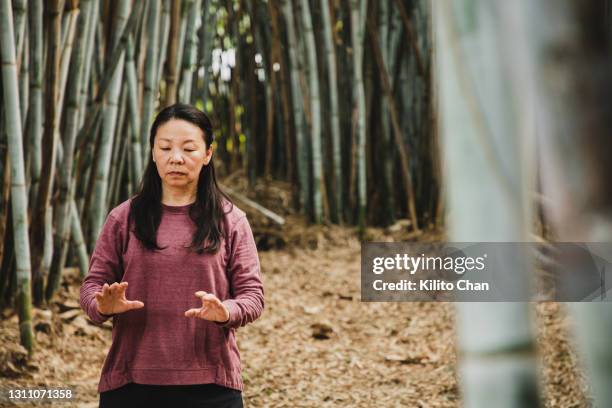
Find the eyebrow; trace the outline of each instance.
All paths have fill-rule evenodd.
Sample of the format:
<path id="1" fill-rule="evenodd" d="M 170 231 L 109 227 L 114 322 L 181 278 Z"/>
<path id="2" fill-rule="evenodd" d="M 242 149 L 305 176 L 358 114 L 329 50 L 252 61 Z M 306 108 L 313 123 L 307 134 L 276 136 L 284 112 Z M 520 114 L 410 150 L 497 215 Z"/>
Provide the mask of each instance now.
<path id="1" fill-rule="evenodd" d="M 191 142 L 197 143 L 195 142 L 197 141 L 193 139 L 189 139 L 187 140 L 186 140 L 182 143 L 185 144 Z M 161 141 L 165 141 L 172 142 L 172 140 L 171 139 L 163 138 L 158 139 Z"/>

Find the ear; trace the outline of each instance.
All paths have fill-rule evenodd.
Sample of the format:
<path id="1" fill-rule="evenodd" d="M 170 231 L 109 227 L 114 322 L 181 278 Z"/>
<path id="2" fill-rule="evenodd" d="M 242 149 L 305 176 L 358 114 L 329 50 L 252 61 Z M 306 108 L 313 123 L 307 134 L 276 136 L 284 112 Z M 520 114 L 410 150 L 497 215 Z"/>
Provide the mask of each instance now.
<path id="1" fill-rule="evenodd" d="M 211 145 L 206 151 L 206 155 L 204 161 L 204 165 L 208 165 L 209 164 L 211 159 L 212 159 L 213 149 L 213 145 Z"/>

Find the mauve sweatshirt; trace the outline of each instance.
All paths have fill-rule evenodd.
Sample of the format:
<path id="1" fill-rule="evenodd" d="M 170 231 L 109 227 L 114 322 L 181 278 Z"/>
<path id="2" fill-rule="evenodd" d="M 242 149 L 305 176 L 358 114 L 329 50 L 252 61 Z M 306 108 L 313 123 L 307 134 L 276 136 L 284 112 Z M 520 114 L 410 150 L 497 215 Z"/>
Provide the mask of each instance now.
<path id="1" fill-rule="evenodd" d="M 93 322 L 100 324 L 108 318 L 98 312 L 94 295 L 106 283 L 127 281 L 126 299 L 143 301 L 145 307 L 113 315 L 112 343 L 102 369 L 98 392 L 112 390 L 130 382 L 161 385 L 198 384 L 212 383 L 239 390 L 243 390 L 240 357 L 236 342 L 236 329 L 259 318 L 264 306 L 264 296 L 258 255 L 252 232 L 244 211 L 226 202 L 223 225 L 227 239 L 222 240 L 219 251 L 214 254 L 198 254 L 187 250 L 196 227 L 187 214 L 191 205 L 177 206 L 162 205 L 162 219 L 157 234 L 157 245 L 167 249 L 147 251 L 127 225 L 131 199 L 115 207 L 108 215 L 90 260 L 89 271 L 80 288 L 80 305 Z M 224 324 L 183 316 L 187 309 L 203 306 L 194 293 L 200 290 L 215 294 L 227 307 L 230 313 L 230 320 Z"/>

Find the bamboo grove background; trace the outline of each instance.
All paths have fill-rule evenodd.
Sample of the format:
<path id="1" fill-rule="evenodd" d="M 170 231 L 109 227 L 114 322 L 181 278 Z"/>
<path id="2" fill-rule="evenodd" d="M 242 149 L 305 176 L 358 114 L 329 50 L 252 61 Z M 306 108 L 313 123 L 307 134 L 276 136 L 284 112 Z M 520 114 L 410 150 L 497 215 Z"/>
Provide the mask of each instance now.
<path id="1" fill-rule="evenodd" d="M 423 1 L 245 0 L 165 0 L 161 1 L 99 0 L 1 0 L 3 110 L 0 119 L 0 237 L 0 300 L 4 306 L 17 305 L 22 316 L 22 342 L 31 350 L 30 306 L 51 301 L 61 282 L 62 267 L 72 262 L 85 274 L 89 255 L 109 210 L 136 192 L 149 151 L 148 138 L 150 124 L 159 109 L 177 102 L 191 103 L 210 114 L 215 125 L 217 163 L 223 175 L 243 171 L 252 187 L 258 178 L 284 180 L 293 184 L 296 206 L 311 222 L 387 225 L 399 218 L 408 218 L 414 230 L 437 222 L 439 211 L 437 163 L 430 94 L 431 41 L 427 2 Z"/>
<path id="2" fill-rule="evenodd" d="M 387 226 L 402 217 L 414 232 L 442 222 L 441 165 L 444 161 L 450 237 L 457 241 L 527 241 L 532 227 L 531 197 L 537 192 L 549 198 L 547 214 L 562 240 L 610 241 L 609 138 L 612 25 L 610 1 L 584 0 L 493 1 L 485 0 L 427 1 L 423 0 L 166 0 L 162 1 L 98 0 L 0 0 L 0 52 L 2 60 L 2 107 L 0 117 L 0 307 L 18 308 L 22 345 L 32 351 L 31 306 L 50 302 L 60 285 L 64 265 L 78 265 L 83 275 L 87 271 L 89 255 L 109 209 L 135 193 L 149 152 L 148 129 L 156 111 L 177 101 L 194 104 L 210 114 L 215 124 L 217 164 L 224 175 L 242 172 L 252 187 L 259 180 L 285 180 L 294 186 L 295 206 L 312 222 Z M 466 406 L 485 407 L 500 398 L 507 407 L 538 406 L 535 341 L 527 304 L 494 303 L 457 306 L 459 363 Z M 590 371 L 595 398 L 600 406 L 610 406 L 610 350 L 605 340 L 612 334 L 612 316 L 607 305 L 576 304 L 579 346 Z M 527 280 L 533 269 L 523 260 L 508 263 L 508 272 Z M 440 107 L 443 156 L 439 157 L 436 106 Z M 434 64 L 438 90 L 431 85 Z M 434 32 L 437 57 L 433 63 Z"/>

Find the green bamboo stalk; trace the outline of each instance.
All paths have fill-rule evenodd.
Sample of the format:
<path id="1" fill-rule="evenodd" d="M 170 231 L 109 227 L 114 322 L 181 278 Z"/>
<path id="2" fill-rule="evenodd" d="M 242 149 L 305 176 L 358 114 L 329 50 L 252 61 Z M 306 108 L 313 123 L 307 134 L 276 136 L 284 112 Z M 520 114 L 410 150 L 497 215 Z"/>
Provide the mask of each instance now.
<path id="1" fill-rule="evenodd" d="M 394 156 L 392 153 L 387 160 L 382 161 L 383 184 L 384 188 L 382 213 L 384 218 L 384 224 L 389 225 L 395 221 L 395 210 L 394 193 L 393 172 Z M 389 67 L 390 89 L 393 90 L 393 68 L 391 62 L 393 54 L 390 53 L 390 44 L 389 3 L 385 1 L 379 3 L 379 23 L 378 27 L 380 43 L 381 57 L 386 67 Z M 383 98 L 380 105 L 381 131 L 381 140 L 385 151 L 390 153 L 395 150 L 391 140 L 388 104 L 385 98 Z"/>
<path id="2" fill-rule="evenodd" d="M 166 85 L 165 106 L 173 105 L 176 101 L 178 76 L 177 71 L 178 51 L 180 36 L 181 8 L 181 0 L 172 0 L 171 18 L 168 43 L 169 41 L 168 58 L 166 68 Z"/>
<path id="3" fill-rule="evenodd" d="M 60 59 L 60 67 L 58 97 L 57 120 L 59 124 L 61 118 L 64 105 L 63 103 L 70 65 L 73 46 L 76 31 L 77 21 L 80 11 L 78 8 L 73 8 L 68 15 L 66 43 L 63 44 Z"/>
<path id="4" fill-rule="evenodd" d="M 110 201 L 109 208 L 116 205 L 120 203 L 120 197 L 121 187 L 123 186 L 124 174 L 125 165 L 128 158 L 128 153 L 130 142 L 129 136 L 119 139 L 120 145 L 120 149 L 118 153 L 118 167 L 115 178 L 113 186 L 112 193 L 110 197 Z M 130 126 L 124 119 L 123 124 L 122 129 L 126 129 Z M 126 116 L 124 112 L 124 116 Z"/>
<path id="5" fill-rule="evenodd" d="M 89 231 L 89 242 L 95 242 L 102 228 L 108 210 L 107 205 L 109 189 L 109 177 L 113 146 L 113 142 L 117 121 L 117 114 L 124 69 L 124 53 L 122 52 L 109 84 L 103 116 L 100 146 L 95 174 L 94 189 L 92 198 L 93 204 L 91 211 L 91 227 Z M 114 11 L 115 19 L 114 30 L 111 40 L 110 49 L 118 49 L 120 42 L 120 36 L 126 26 L 130 10 L 130 0 L 121 0 Z M 154 62 L 150 65 L 156 66 Z"/>
<path id="6" fill-rule="evenodd" d="M 445 170 L 448 192 L 450 238 L 454 242 L 528 242 L 529 224 L 532 220 L 527 197 L 530 176 L 525 169 L 531 168 L 526 158 L 521 155 L 521 146 L 525 143 L 523 99 L 523 85 L 512 70 L 520 61 L 508 57 L 511 46 L 528 40 L 502 21 L 508 17 L 504 12 L 504 2 L 456 0 L 452 2 L 434 2 L 439 92 Z M 459 367 L 464 406 L 470 408 L 490 407 L 493 400 L 501 408 L 539 407 L 534 339 L 529 318 L 530 310 L 529 303 L 458 303 L 457 318 L 459 352 L 462 357 Z M 502 273 L 511 274 L 515 283 L 523 286 L 524 295 L 528 296 L 529 279 L 532 275 L 530 259 L 508 252 L 504 260 L 498 263 L 504 266 Z M 500 49 L 506 49 L 506 56 L 500 57 Z"/>
<path id="7" fill-rule="evenodd" d="M 93 53 L 94 73 L 98 80 L 104 75 L 105 65 L 105 58 L 107 46 L 106 39 L 104 35 L 103 22 L 102 20 L 97 20 L 94 26 L 95 36 L 95 41 L 97 45 L 97 52 Z M 108 2 L 102 4 L 103 6 L 108 4 Z"/>
<path id="8" fill-rule="evenodd" d="M 43 20 L 43 9 L 42 2 L 38 0 L 30 0 L 28 16 L 29 20 L 29 55 L 31 67 L 30 80 L 30 89 L 28 131 L 28 143 L 30 147 L 28 150 L 28 155 L 30 159 L 30 170 L 31 176 L 29 202 L 36 203 L 42 166 L 42 149 L 41 145 L 42 139 L 42 82 L 43 38 L 42 34 Z"/>
<path id="9" fill-rule="evenodd" d="M 307 62 L 310 74 L 309 76 L 310 102 L 312 119 L 311 124 L 311 140 L 313 177 L 312 181 L 313 203 L 313 214 L 315 223 L 321 223 L 323 215 L 322 212 L 322 204 L 321 189 L 325 187 L 322 184 L 322 178 L 321 119 L 320 92 L 319 87 L 317 58 L 315 40 L 313 31 L 311 14 L 308 0 L 301 0 L 301 4 L 302 8 L 301 13 L 303 24 L 306 49 Z"/>
<path id="10" fill-rule="evenodd" d="M 81 96 L 79 100 L 79 129 L 83 126 L 85 119 L 85 115 L 89 89 L 89 85 L 91 81 L 91 69 L 95 44 L 95 27 L 96 27 L 99 14 L 99 0 L 92 0 L 91 14 L 87 23 L 86 32 L 82 40 L 86 42 L 83 73 L 81 80 Z"/>
<path id="11" fill-rule="evenodd" d="M 166 54 L 168 49 L 171 15 L 171 0 L 163 0 L 162 7 L 161 22 L 160 31 L 160 49 L 158 59 L 158 64 L 156 78 L 155 83 L 158 84 L 160 83 L 164 64 L 166 61 Z"/>
<path id="12" fill-rule="evenodd" d="M 610 72 L 612 68 L 609 47 L 609 25 L 608 12 L 609 2 L 589 1 L 555 1 L 543 0 L 536 2 L 520 1 L 520 17 L 529 24 L 527 28 L 528 40 L 514 43 L 527 49 L 528 66 L 533 74 L 533 82 L 523 84 L 525 97 L 531 96 L 539 107 L 537 141 L 541 165 L 542 189 L 546 199 L 546 213 L 560 241 L 612 243 L 612 218 L 609 210 L 612 206 L 612 189 L 610 185 L 611 163 L 610 159 L 611 91 Z M 610 385 L 612 378 L 612 354 L 608 341 L 612 333 L 612 311 L 609 302 L 603 301 L 568 303 L 575 340 L 588 379 L 594 408 L 612 406 L 612 392 Z M 605 296 L 609 297 L 608 283 L 604 283 Z M 550 24 L 540 23 L 544 16 Z M 536 89 L 535 95 L 531 95 L 530 89 Z"/>
<path id="13" fill-rule="evenodd" d="M 291 84 L 291 92 L 296 143 L 297 169 L 300 192 L 299 197 L 300 208 L 305 211 L 308 197 L 308 185 L 309 181 L 307 151 L 305 145 L 303 100 L 300 83 L 297 52 L 296 48 L 297 44 L 293 12 L 293 8 L 289 0 L 282 0 L 282 11 L 286 22 L 288 46 Z"/>
<path id="14" fill-rule="evenodd" d="M 181 67 L 183 63 L 183 56 L 186 44 L 186 30 L 188 25 L 188 21 L 190 17 L 189 12 L 195 0 L 183 0 L 182 2 L 180 26 L 179 27 L 179 36 L 177 52 L 177 59 L 175 63 L 175 73 L 176 71 L 178 76 L 177 80 L 180 80 Z M 178 87 L 180 92 L 180 83 Z"/>
<path id="15" fill-rule="evenodd" d="M 58 170 L 60 178 L 59 189 L 59 198 L 56 213 L 56 227 L 53 250 L 53 255 L 45 295 L 47 302 L 51 300 L 59 287 L 61 280 L 62 269 L 65 264 L 70 241 L 71 225 L 71 216 L 70 206 L 74 199 L 74 190 L 70 188 L 75 183 L 72 176 L 75 141 L 78 129 L 80 100 L 83 96 L 80 88 L 83 84 L 82 77 L 84 73 L 84 57 L 87 53 L 86 46 L 86 41 L 77 41 L 70 65 L 70 79 L 66 93 L 66 111 L 62 143 L 64 148 L 64 158 L 60 163 Z M 82 0 L 80 4 L 81 10 L 78 20 L 76 31 L 77 38 L 84 38 L 94 12 L 93 8 L 98 6 L 90 0 Z"/>
<path id="16" fill-rule="evenodd" d="M 10 196 L 10 178 L 11 178 L 9 154 L 5 128 L 4 111 L 0 109 L 0 144 L 5 147 L 0 148 L 0 162 L 4 164 L 0 164 L 0 239 L 2 242 L 0 245 L 0 297 L 3 292 L 5 277 L 9 271 L 3 269 L 2 267 L 10 239 L 8 236 L 8 216 L 10 205 L 9 194 Z M 2 93 L 2 87 L 0 82 L 0 93 Z"/>
<path id="17" fill-rule="evenodd" d="M 131 146 L 132 152 L 130 163 L 130 169 L 134 180 L 141 180 L 143 168 L 142 161 L 142 149 L 140 141 L 140 111 L 138 105 L 138 87 L 135 63 L 134 59 L 133 40 L 131 36 L 127 44 L 125 73 L 128 96 L 128 110 L 130 121 Z"/>
<path id="18" fill-rule="evenodd" d="M 22 114 L 22 129 L 26 129 L 25 134 L 27 134 L 26 123 L 28 113 L 29 99 L 29 53 L 24 52 L 21 62 L 20 70 L 19 83 L 20 105 L 20 111 Z M 23 42 L 26 50 L 28 46 L 28 38 L 26 37 Z"/>
<path id="19" fill-rule="evenodd" d="M 144 80 L 143 111 L 140 127 L 141 137 L 140 135 L 143 153 L 143 163 L 147 163 L 150 152 L 150 147 L 148 142 L 149 126 L 153 116 L 156 92 L 157 88 L 155 82 L 156 78 L 158 38 L 159 22 L 159 3 L 156 1 L 150 3 L 150 7 L 147 24 L 147 36 L 149 40 L 147 46 Z"/>
<path id="20" fill-rule="evenodd" d="M 77 251 L 77 255 L 81 278 L 85 277 L 87 273 L 89 265 L 89 258 L 81 227 L 80 219 L 76 203 L 73 198 L 70 205 L 71 217 L 71 232 L 72 242 Z"/>
<path id="21" fill-rule="evenodd" d="M 77 136 L 77 150 L 81 151 L 89 140 L 87 136 L 92 133 L 101 115 L 102 101 L 108 91 L 111 80 L 117 66 L 122 57 L 130 35 L 137 26 L 139 21 L 143 14 L 144 2 L 136 2 L 134 7 L 119 39 L 119 43 L 112 51 L 106 65 L 104 74 L 98 84 L 98 89 L 91 108 L 86 110 L 86 115 L 82 125 Z"/>
<path id="22" fill-rule="evenodd" d="M 323 0 L 321 5 L 324 30 L 324 37 L 325 51 L 327 56 L 331 118 L 333 161 L 334 184 L 335 198 L 335 214 L 336 222 L 342 222 L 342 213 L 343 203 L 342 196 L 343 192 L 342 185 L 341 137 L 340 132 L 339 109 L 337 82 L 337 74 L 335 46 L 332 33 L 333 25 L 330 14 L 330 7 L 333 7 L 333 1 L 329 0 L 327 1 Z"/>
<path id="23" fill-rule="evenodd" d="M 44 293 L 44 277 L 41 270 L 41 264 L 44 253 L 44 241 L 47 234 L 52 233 L 45 228 L 45 220 L 47 208 L 49 206 L 55 174 L 57 146 L 58 142 L 57 131 L 58 122 L 57 111 L 59 76 L 61 29 L 61 7 L 60 0 L 53 0 L 46 3 L 49 27 L 49 35 L 47 39 L 46 76 L 45 89 L 45 120 L 42 147 L 43 147 L 43 159 L 40 184 L 36 202 L 32 210 L 33 212 L 30 236 L 32 241 L 32 260 L 33 276 L 32 280 L 34 303 L 38 305 L 43 301 Z"/>
<path id="24" fill-rule="evenodd" d="M 367 200 L 366 189 L 366 174 L 365 151 L 366 127 L 365 120 L 366 116 L 365 93 L 362 70 L 363 64 L 363 49 L 364 27 L 360 22 L 364 19 L 360 14 L 363 7 L 361 3 L 365 0 L 351 0 L 351 36 L 353 51 L 353 93 L 357 110 L 356 114 L 357 126 L 356 158 L 357 166 L 358 206 L 358 223 L 361 236 L 365 228 L 365 221 Z"/>
<path id="25" fill-rule="evenodd" d="M 22 141 L 21 115 L 19 111 L 19 98 L 12 11 L 10 0 L 0 0 L 0 51 L 2 60 L 3 98 L 9 153 L 11 164 L 11 189 L 12 221 L 16 263 L 16 277 L 19 321 L 20 341 L 31 355 L 34 342 L 31 317 L 30 278 L 31 271 L 27 211 L 28 205 L 25 180 L 25 174 Z"/>
<path id="26" fill-rule="evenodd" d="M 206 105 L 209 89 L 210 74 L 209 70 L 212 62 L 212 50 L 216 24 L 217 13 L 211 12 L 211 1 L 208 0 L 203 8 L 203 12 L 202 21 L 205 23 L 202 31 L 202 37 L 199 44 L 202 61 L 201 64 L 204 68 L 203 73 L 201 94 L 199 95 L 204 107 Z"/>
<path id="27" fill-rule="evenodd" d="M 194 0 L 189 6 L 187 24 L 185 32 L 185 49 L 182 66 L 182 76 L 179 94 L 179 100 L 183 103 L 191 104 L 192 77 L 193 79 L 192 69 L 196 62 L 197 43 L 196 26 L 196 19 L 200 14 L 201 4 L 201 0 Z"/>
<path id="28" fill-rule="evenodd" d="M 116 185 L 120 179 L 119 174 L 120 168 L 119 164 L 123 159 L 123 152 L 126 140 L 130 140 L 129 136 L 125 131 L 125 124 L 127 113 L 127 92 L 126 87 L 122 87 L 121 94 L 119 100 L 118 124 L 115 131 L 113 147 L 111 157 L 111 166 L 108 186 L 107 203 L 107 208 L 113 208 L 115 189 L 116 191 Z"/>
<path id="29" fill-rule="evenodd" d="M 14 30 L 17 63 L 19 69 L 26 54 L 24 51 L 25 47 L 26 29 L 26 18 L 27 8 L 26 10 L 27 0 L 13 0 L 12 2 L 14 23 Z M 25 110 L 22 110 L 22 117 L 24 115 Z"/>
<path id="30" fill-rule="evenodd" d="M 383 91 L 388 107 L 395 138 L 396 148 L 399 153 L 402 169 L 402 175 L 404 183 L 409 216 L 414 230 L 418 231 L 419 229 L 412 178 L 410 170 L 410 156 L 402 136 L 401 128 L 398 111 L 395 104 L 390 86 L 390 81 L 380 48 L 376 29 L 372 20 L 368 20 L 368 30 L 370 37 L 375 60 L 377 65 Z"/>
<path id="31" fill-rule="evenodd" d="M 278 150 L 284 154 L 279 156 L 279 161 L 283 165 L 278 167 L 281 172 L 281 176 L 288 180 L 293 180 L 294 164 L 292 144 L 289 91 L 287 82 L 287 63 L 282 49 L 281 28 L 279 21 L 279 5 L 277 0 L 273 1 L 269 0 L 268 5 L 273 36 L 272 50 L 273 60 L 279 63 L 277 78 L 280 90 L 280 95 L 277 99 L 277 104 L 280 104 L 280 109 L 276 109 L 282 112 L 282 122 L 279 116 L 277 123 L 278 134 L 283 136 L 278 138 L 279 142 Z"/>

